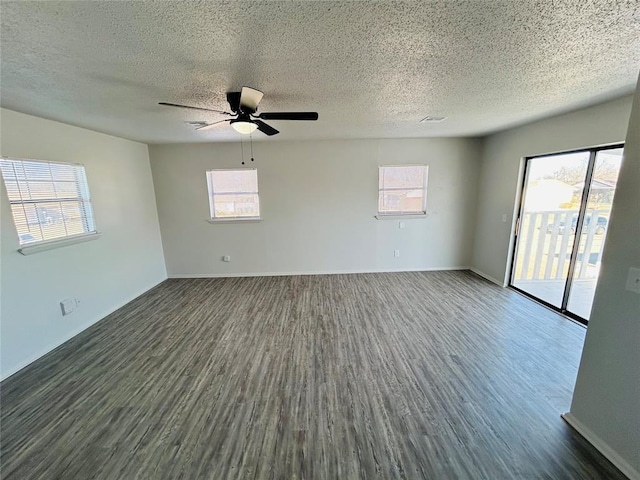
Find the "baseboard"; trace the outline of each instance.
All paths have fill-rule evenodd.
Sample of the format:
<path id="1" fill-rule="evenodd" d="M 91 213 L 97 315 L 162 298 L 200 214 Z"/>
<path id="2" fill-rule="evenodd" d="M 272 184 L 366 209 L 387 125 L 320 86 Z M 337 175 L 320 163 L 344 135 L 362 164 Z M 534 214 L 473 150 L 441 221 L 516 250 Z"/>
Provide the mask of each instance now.
<path id="1" fill-rule="evenodd" d="M 570 412 L 560 415 L 567 424 L 581 435 L 625 475 L 631 480 L 640 480 L 640 473 L 604 441 L 588 427 L 578 420 Z"/>
<path id="2" fill-rule="evenodd" d="M 500 286 L 501 287 L 505 287 L 505 285 L 504 281 L 500 281 L 493 277 L 473 267 L 469 267 L 468 269 L 480 276 Z"/>
<path id="3" fill-rule="evenodd" d="M 49 345 L 25 361 L 20 363 L 15 367 L 11 369 L 0 378 L 0 382 L 4 381 L 29 365 L 60 346 L 93 325 L 97 323 L 125 305 L 142 295 L 166 280 L 166 278 L 155 283 L 129 298 L 129 299 L 106 311 L 96 316 L 96 319 L 78 328 L 71 331 L 60 341 Z"/>
<path id="4" fill-rule="evenodd" d="M 247 277 L 278 276 L 318 275 L 358 274 L 367 273 L 388 273 L 411 272 L 434 271 L 446 271 L 469 270 L 468 266 L 454 266 L 452 267 L 444 267 L 405 269 L 382 269 L 360 270 L 346 270 L 340 271 L 336 270 L 326 271 L 305 271 L 283 272 L 260 272 L 238 273 L 217 273 L 195 274 L 169 274 L 168 278 L 172 279 L 187 278 L 224 278 Z"/>

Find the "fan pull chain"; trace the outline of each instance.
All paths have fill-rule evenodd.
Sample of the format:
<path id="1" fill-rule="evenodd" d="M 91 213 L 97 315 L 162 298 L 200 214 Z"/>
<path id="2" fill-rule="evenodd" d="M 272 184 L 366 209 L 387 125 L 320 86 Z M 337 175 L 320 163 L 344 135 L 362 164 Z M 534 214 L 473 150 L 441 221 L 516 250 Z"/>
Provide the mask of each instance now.
<path id="1" fill-rule="evenodd" d="M 241 138 L 241 157 L 242 161 L 241 164 L 243 165 L 245 164 L 244 159 L 244 154 L 243 145 L 242 136 Z"/>
<path id="2" fill-rule="evenodd" d="M 250 133 L 250 141 L 251 157 L 251 161 L 254 162 L 253 151 L 252 139 L 252 135 Z"/>

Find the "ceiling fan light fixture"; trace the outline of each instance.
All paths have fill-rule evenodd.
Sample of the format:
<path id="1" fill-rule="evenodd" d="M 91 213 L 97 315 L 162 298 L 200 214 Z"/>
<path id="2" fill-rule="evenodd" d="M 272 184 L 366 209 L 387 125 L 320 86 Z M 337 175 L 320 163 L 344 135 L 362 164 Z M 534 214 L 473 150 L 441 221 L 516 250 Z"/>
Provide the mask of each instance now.
<path id="1" fill-rule="evenodd" d="M 230 121 L 231 125 L 235 130 L 241 134 L 246 134 L 244 135 L 250 134 L 255 131 L 258 127 L 258 125 L 248 120 L 240 119 Z"/>

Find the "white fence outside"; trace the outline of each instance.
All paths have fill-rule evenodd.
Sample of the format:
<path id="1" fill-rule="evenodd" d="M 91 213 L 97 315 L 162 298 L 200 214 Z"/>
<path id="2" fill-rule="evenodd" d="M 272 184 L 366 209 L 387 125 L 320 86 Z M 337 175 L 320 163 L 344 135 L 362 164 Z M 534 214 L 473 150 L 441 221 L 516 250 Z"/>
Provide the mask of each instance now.
<path id="1" fill-rule="evenodd" d="M 522 214 L 518 242 L 518 247 L 514 280 L 557 280 L 566 278 L 575 237 L 578 210 L 555 210 L 553 211 L 527 212 Z M 596 278 L 599 270 L 609 214 L 609 210 L 588 210 L 580 241 L 574 279 L 591 279 Z"/>

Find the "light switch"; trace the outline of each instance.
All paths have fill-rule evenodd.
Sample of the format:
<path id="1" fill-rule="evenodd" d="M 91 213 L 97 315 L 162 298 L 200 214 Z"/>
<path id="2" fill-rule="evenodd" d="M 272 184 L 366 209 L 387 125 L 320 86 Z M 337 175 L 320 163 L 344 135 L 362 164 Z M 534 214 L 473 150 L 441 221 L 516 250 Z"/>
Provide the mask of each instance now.
<path id="1" fill-rule="evenodd" d="M 502 222 L 505 223 L 507 222 L 507 214 L 503 214 L 502 217 Z"/>
<path id="2" fill-rule="evenodd" d="M 626 284 L 626 290 L 632 291 L 640 294 L 640 268 L 631 267 L 629 270 L 628 276 Z"/>
<path id="3" fill-rule="evenodd" d="M 61 300 L 60 305 L 61 311 L 63 316 L 65 316 L 71 313 L 75 310 L 76 304 L 76 300 L 74 299 L 66 299 L 62 301 Z"/>

